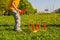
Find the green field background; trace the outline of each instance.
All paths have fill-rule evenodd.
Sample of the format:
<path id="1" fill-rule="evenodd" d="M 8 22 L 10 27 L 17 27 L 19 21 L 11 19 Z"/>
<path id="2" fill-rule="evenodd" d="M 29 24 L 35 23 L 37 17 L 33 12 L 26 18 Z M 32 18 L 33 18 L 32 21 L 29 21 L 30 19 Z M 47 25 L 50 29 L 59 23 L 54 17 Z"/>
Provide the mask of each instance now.
<path id="1" fill-rule="evenodd" d="M 14 26 L 14 21 L 13 16 L 0 16 L 0 40 L 60 40 L 60 25 L 59 27 L 60 23 L 60 14 L 31 14 L 27 15 L 21 15 L 21 26 L 22 32 L 18 32 L 13 30 Z M 35 33 L 32 32 L 32 30 L 28 30 L 27 28 L 28 27 L 24 25 L 28 25 L 28 23 L 32 24 L 30 25 L 35 24 L 35 26 L 37 22 L 41 24 L 41 25 L 45 24 L 43 23 L 46 22 L 46 24 L 50 26 L 47 26 L 47 30 L 46 31 L 42 31 L 44 30 L 44 27 L 42 27 L 39 29 L 41 30 Z M 55 25 L 53 26 L 50 25 Z M 31 26 L 30 28 L 32 29 Z M 57 26 L 56 27 L 56 25 L 57 25 Z"/>
<path id="2" fill-rule="evenodd" d="M 30 14 L 28 15 L 21 15 L 21 25 L 27 25 L 28 23 L 32 25 L 32 24 L 41 23 L 39 24 L 43 25 L 45 21 L 47 25 L 60 25 L 60 14 Z M 5 25 L 13 25 L 14 24 L 14 20 L 13 16 L 0 16 L 0 25 L 4 24 Z"/>

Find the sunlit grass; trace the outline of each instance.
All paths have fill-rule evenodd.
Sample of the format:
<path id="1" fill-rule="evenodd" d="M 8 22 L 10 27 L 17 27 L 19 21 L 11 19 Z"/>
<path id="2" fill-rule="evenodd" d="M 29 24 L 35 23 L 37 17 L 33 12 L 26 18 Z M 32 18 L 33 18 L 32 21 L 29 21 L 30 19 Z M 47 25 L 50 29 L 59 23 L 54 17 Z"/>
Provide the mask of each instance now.
<path id="1" fill-rule="evenodd" d="M 17 32 L 13 30 L 14 26 L 14 21 L 13 16 L 0 16 L 0 40 L 60 40 L 60 25 L 59 27 L 60 21 L 60 14 L 34 14 L 36 15 L 30 14 L 32 15 L 21 15 L 21 24 L 22 22 L 21 27 L 23 31 L 21 32 Z M 31 29 L 33 27 L 31 26 L 29 31 L 27 28 L 27 26 L 29 22 L 32 26 L 33 23 L 35 25 L 38 21 L 41 25 L 41 30 L 40 28 L 41 31 L 36 32 L 38 33 L 33 33 Z M 44 30 L 43 27 L 44 22 L 46 22 L 47 26 L 47 30 L 46 31 L 42 31 Z M 52 25 L 51 26 L 51 24 L 52 24 Z M 56 25 L 55 26 L 55 24 L 56 24 Z"/>

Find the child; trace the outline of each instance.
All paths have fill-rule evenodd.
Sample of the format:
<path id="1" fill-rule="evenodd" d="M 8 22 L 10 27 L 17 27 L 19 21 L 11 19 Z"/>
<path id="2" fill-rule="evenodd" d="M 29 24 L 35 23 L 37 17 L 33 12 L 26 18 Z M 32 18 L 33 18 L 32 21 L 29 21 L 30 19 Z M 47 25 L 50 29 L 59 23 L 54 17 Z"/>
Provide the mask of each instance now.
<path id="1" fill-rule="evenodd" d="M 21 26 L 20 20 L 21 22 L 20 16 L 18 12 L 20 12 L 22 11 L 17 9 L 17 8 L 19 4 L 20 0 L 9 0 L 11 1 L 8 7 L 8 11 L 9 9 L 10 13 L 11 11 L 15 21 L 14 30 L 19 31 L 21 31 L 20 24 Z"/>

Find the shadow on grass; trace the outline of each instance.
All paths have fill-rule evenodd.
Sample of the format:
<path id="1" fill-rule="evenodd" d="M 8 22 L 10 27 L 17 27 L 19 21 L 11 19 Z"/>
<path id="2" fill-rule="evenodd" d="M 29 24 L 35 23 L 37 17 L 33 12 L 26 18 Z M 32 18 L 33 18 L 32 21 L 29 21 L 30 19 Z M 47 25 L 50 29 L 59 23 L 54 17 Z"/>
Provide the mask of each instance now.
<path id="1" fill-rule="evenodd" d="M 12 31 L 14 31 L 14 29 L 10 28 L 5 28 L 5 30 Z"/>
<path id="2" fill-rule="evenodd" d="M 45 26 L 60 26 L 60 24 L 48 24 Z M 1 25 L 0 23 L 0 26 L 12 26 L 14 25 L 5 24 Z M 27 25 L 21 25 L 24 26 L 29 26 Z M 32 26 L 32 24 L 29 25 Z M 36 26 L 36 24 L 33 25 Z M 43 26 L 42 24 L 41 26 Z"/>
<path id="3" fill-rule="evenodd" d="M 14 25 L 3 24 L 1 25 L 0 26 L 0 31 L 6 30 L 11 31 L 13 31 L 12 27 L 13 28 L 12 26 Z"/>
<path id="4" fill-rule="evenodd" d="M 5 24 L 1 25 L 0 23 L 0 26 L 12 26 L 14 25 Z"/>
<path id="5" fill-rule="evenodd" d="M 11 28 L 0 28 L 0 31 L 15 31 Z"/>
<path id="6" fill-rule="evenodd" d="M 60 24 L 48 24 L 45 26 L 60 26 Z M 29 26 L 27 25 L 22 25 L 25 26 Z M 29 25 L 32 26 L 32 24 Z M 36 24 L 33 25 L 36 26 Z M 42 24 L 41 26 L 43 26 Z"/>

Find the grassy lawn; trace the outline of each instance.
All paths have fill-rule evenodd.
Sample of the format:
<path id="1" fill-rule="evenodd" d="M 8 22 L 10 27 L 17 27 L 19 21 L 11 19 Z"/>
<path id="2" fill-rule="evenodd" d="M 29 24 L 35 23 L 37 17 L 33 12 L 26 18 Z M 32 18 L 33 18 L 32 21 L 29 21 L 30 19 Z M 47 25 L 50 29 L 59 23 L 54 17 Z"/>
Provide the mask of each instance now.
<path id="1" fill-rule="evenodd" d="M 21 32 L 17 32 L 13 31 L 13 26 L 0 26 L 0 40 L 60 40 L 60 27 L 53 26 L 55 27 L 52 26 L 50 26 L 48 27 L 47 25 L 47 29 L 45 33 L 43 30 L 44 29 L 40 29 L 42 30 L 36 33 L 31 32 L 31 30 L 27 30 L 27 26 L 26 25 L 23 29 L 22 27 L 23 31 Z M 43 27 L 42 26 L 42 28 L 43 28 Z"/>
<path id="2" fill-rule="evenodd" d="M 0 16 L 0 40 L 60 40 L 60 25 L 59 27 L 60 23 L 60 14 L 34 14 L 36 15 L 31 14 L 29 15 L 21 15 L 21 24 L 22 22 L 21 27 L 23 31 L 21 32 L 17 32 L 13 30 L 14 26 L 13 28 L 14 22 L 14 20 L 12 16 Z M 38 21 L 42 26 L 41 27 L 41 31 L 40 31 L 36 33 L 30 32 L 32 31 L 27 29 L 27 25 L 29 22 L 32 26 L 32 24 L 36 24 Z M 45 33 L 43 30 L 43 25 L 45 21 L 47 25 L 47 29 Z"/>

